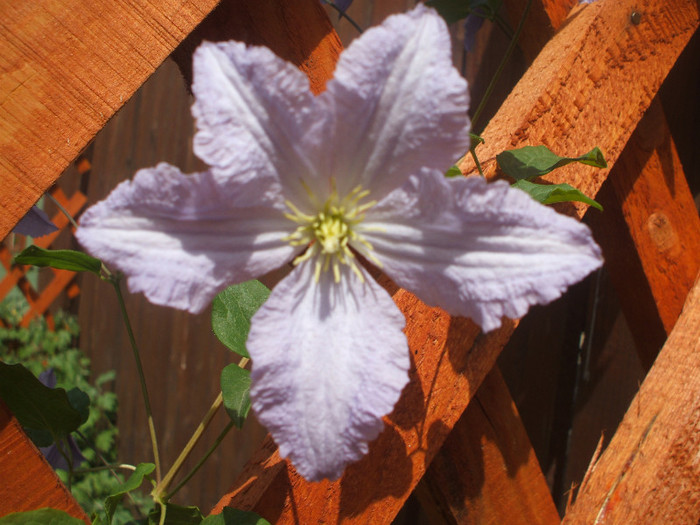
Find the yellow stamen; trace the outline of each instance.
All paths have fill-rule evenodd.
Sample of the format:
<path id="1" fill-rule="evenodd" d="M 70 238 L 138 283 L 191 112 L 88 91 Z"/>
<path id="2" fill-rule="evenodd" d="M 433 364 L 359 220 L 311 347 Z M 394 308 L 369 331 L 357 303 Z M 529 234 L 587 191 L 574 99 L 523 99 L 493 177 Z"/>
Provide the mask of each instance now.
<path id="1" fill-rule="evenodd" d="M 361 254 L 376 265 L 381 266 L 381 262 L 372 254 L 373 248 L 360 232 L 368 231 L 367 227 L 357 228 L 364 220 L 366 211 L 376 204 L 376 200 L 362 204 L 360 203 L 371 193 L 360 186 L 353 188 L 345 197 L 340 198 L 337 192 L 335 180 L 331 179 L 331 193 L 324 205 L 318 207 L 319 212 L 312 216 L 303 212 L 290 201 L 284 201 L 290 211 L 284 215 L 297 225 L 296 230 L 282 239 L 294 246 L 309 246 L 306 251 L 293 260 L 294 265 L 314 258 L 314 278 L 318 282 L 321 273 L 332 269 L 334 281 L 338 283 L 341 278 L 341 264 L 349 267 L 363 283 L 364 277 L 354 253 L 351 248 L 358 250 Z M 315 205 L 320 202 L 302 179 L 301 184 L 309 196 L 311 203 Z"/>

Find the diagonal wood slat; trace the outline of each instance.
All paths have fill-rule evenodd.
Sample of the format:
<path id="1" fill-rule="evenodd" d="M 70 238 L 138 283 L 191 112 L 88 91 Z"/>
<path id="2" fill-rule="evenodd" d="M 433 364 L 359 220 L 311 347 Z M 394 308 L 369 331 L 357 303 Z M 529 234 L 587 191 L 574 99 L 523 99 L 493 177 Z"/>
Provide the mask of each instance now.
<path id="1" fill-rule="evenodd" d="M 560 518 L 546 481 L 503 377 L 496 365 L 485 378 L 475 396 L 449 435 L 414 492 L 430 519 L 430 523 L 457 525 L 504 524 L 515 525 L 559 525 Z"/>
<path id="2" fill-rule="evenodd" d="M 408 319 L 406 332 L 416 365 L 411 382 L 389 420 L 388 428 L 370 448 L 369 456 L 349 469 L 340 481 L 308 484 L 278 457 L 269 442 L 214 511 L 227 504 L 254 509 L 272 521 L 280 523 L 348 520 L 357 523 L 381 523 L 390 521 L 407 498 L 496 359 L 516 323 L 507 321 L 502 329 L 487 335 L 480 335 L 474 325 L 462 319 L 452 319 L 438 309 L 428 308 L 402 289 L 393 296 Z M 495 174 L 495 152 L 535 142 L 545 143 L 563 155 L 600 145 L 612 165 L 618 158 L 624 145 L 673 64 L 698 24 L 698 3 L 688 0 L 646 1 L 641 24 L 631 24 L 628 14 L 637 6 L 631 1 L 603 1 L 584 7 L 546 47 L 484 132 L 486 145 L 482 152 L 488 175 Z M 573 166 L 550 178 L 569 182 L 589 194 L 596 194 L 608 172 Z M 580 217 L 583 207 L 569 206 L 565 210 Z M 472 171 L 468 160 L 463 166 L 464 171 Z M 620 85 L 631 86 L 626 92 L 619 89 Z"/>
<path id="3" fill-rule="evenodd" d="M 567 512 L 562 525 L 602 523 L 611 524 L 641 524 L 696 525 L 700 517 L 700 397 L 700 280 L 696 282 L 685 303 L 683 312 L 609 445 L 598 461 L 589 468 L 590 475 L 583 482 L 573 506 Z"/>
<path id="4" fill-rule="evenodd" d="M 0 239 L 4 238 L 14 225 L 50 186 L 92 138 L 154 70 L 215 6 L 219 0 L 159 0 L 150 2 L 98 0 L 35 0 L 28 2 L 0 2 L 0 182 Z"/>
<path id="5" fill-rule="evenodd" d="M 75 500 L 43 456 L 26 436 L 18 422 L 4 403 L 0 399 L 0 469 L 3 481 L 0 485 L 0 517 L 15 512 L 29 511 L 47 507 L 56 508 L 84 521 L 89 524 L 89 518 Z"/>

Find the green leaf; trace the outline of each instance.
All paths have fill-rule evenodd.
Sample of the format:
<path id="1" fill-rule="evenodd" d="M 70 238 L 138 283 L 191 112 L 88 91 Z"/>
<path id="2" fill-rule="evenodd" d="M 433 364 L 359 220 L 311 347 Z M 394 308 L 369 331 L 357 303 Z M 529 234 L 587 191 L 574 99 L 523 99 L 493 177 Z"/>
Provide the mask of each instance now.
<path id="1" fill-rule="evenodd" d="M 0 517 L 0 525 L 84 525 L 83 520 L 71 516 L 64 511 L 51 508 L 42 508 L 44 509 L 13 513 Z"/>
<path id="2" fill-rule="evenodd" d="M 166 512 L 164 524 L 168 525 L 197 525 L 201 523 L 204 517 L 199 508 L 195 506 L 181 506 L 170 503 L 166 503 Z M 157 504 L 154 509 L 149 512 L 148 517 L 149 523 L 156 524 L 160 524 L 161 506 Z"/>
<path id="3" fill-rule="evenodd" d="M 81 419 L 80 426 L 88 420 L 90 414 L 89 410 L 90 404 L 90 399 L 88 395 L 77 387 L 75 387 L 66 392 L 68 399 L 72 407 L 80 414 Z"/>
<path id="4" fill-rule="evenodd" d="M 534 183 L 526 180 L 519 180 L 511 186 L 522 190 L 529 194 L 534 199 L 543 204 L 551 204 L 559 202 L 565 202 L 576 201 L 585 203 L 603 211 L 602 206 L 594 200 L 586 196 L 577 189 L 568 184 L 547 185 Z"/>
<path id="5" fill-rule="evenodd" d="M 15 264 L 31 265 L 43 267 L 48 266 L 53 268 L 69 270 L 76 272 L 88 271 L 99 275 L 102 264 L 100 260 L 90 256 L 84 253 L 72 250 L 46 250 L 32 244 L 15 257 Z"/>
<path id="6" fill-rule="evenodd" d="M 212 327 L 219 340 L 231 350 L 244 357 L 250 357 L 245 345 L 250 327 L 251 318 L 268 297 L 270 293 L 269 289 L 257 280 L 251 280 L 228 288 L 217 295 L 213 302 L 212 309 Z"/>
<path id="7" fill-rule="evenodd" d="M 154 463 L 141 463 L 136 466 L 135 472 L 134 470 L 128 480 L 119 486 L 111 495 L 106 498 L 104 506 L 108 524 L 111 524 L 117 506 L 126 493 L 130 492 L 139 488 L 143 481 L 144 477 L 151 473 L 155 468 Z"/>
<path id="8" fill-rule="evenodd" d="M 480 144 L 486 143 L 482 136 L 479 135 L 472 132 L 469 133 L 470 137 L 470 149 L 474 148 Z"/>
<path id="9" fill-rule="evenodd" d="M 505 151 L 495 156 L 501 169 L 508 175 L 517 180 L 530 179 L 543 175 L 572 162 L 577 162 L 600 168 L 606 168 L 607 164 L 601 151 L 597 147 L 582 156 L 573 158 L 558 156 L 544 146 L 526 146 L 519 149 Z"/>
<path id="10" fill-rule="evenodd" d="M 461 171 L 456 164 L 455 164 L 446 171 L 444 175 L 445 177 L 449 178 L 461 176 L 463 175 Z"/>
<path id="11" fill-rule="evenodd" d="M 224 406 L 229 416 L 237 427 L 241 428 L 246 418 L 251 406 L 250 397 L 250 390 L 251 380 L 249 371 L 241 368 L 235 364 L 230 364 L 223 369 L 220 378 Z"/>
<path id="12" fill-rule="evenodd" d="M 62 438 L 78 428 L 85 420 L 80 412 L 73 407 L 67 394 L 63 388 L 50 388 L 45 386 L 28 370 L 20 364 L 10 365 L 0 362 L 0 395 L 11 409 L 21 425 L 38 432 L 33 433 L 40 441 L 35 443 L 39 446 L 48 446 L 56 440 Z"/>
<path id="13" fill-rule="evenodd" d="M 211 515 L 202 521 L 200 525 L 270 525 L 270 523 L 253 512 L 236 509 L 229 507 L 224 507 L 222 513 L 217 515 Z"/>

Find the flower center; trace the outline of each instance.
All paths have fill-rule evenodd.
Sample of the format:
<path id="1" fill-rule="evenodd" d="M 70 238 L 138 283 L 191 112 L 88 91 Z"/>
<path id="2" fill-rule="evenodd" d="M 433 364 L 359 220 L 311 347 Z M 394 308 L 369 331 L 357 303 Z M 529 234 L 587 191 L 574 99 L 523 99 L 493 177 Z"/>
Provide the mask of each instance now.
<path id="1" fill-rule="evenodd" d="M 291 212 L 284 215 L 298 225 L 295 231 L 285 238 L 292 246 L 307 246 L 307 250 L 292 262 L 296 265 L 308 259 L 315 259 L 315 280 L 319 280 L 321 271 L 333 270 L 335 282 L 340 282 L 340 264 L 348 265 L 363 282 L 365 278 L 357 265 L 356 257 L 351 248 L 381 266 L 378 260 L 371 254 L 372 246 L 358 231 L 368 209 L 375 205 L 376 201 L 360 204 L 369 194 L 369 190 L 364 190 L 359 186 L 341 199 L 335 190 L 314 216 L 301 212 L 290 200 L 285 203 Z M 312 202 L 317 200 L 307 187 Z"/>

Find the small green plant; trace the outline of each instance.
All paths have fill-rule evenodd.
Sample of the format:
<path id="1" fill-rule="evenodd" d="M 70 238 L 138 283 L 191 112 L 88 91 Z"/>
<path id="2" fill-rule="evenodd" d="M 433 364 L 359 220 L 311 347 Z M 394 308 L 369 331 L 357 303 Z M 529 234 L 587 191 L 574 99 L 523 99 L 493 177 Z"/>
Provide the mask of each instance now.
<path id="1" fill-rule="evenodd" d="M 103 512 L 105 498 L 123 482 L 123 475 L 116 477 L 108 470 L 92 470 L 117 463 L 118 430 L 116 424 L 118 403 L 116 394 L 107 388 L 116 377 L 113 370 L 91 379 L 90 359 L 76 346 L 79 329 L 76 317 L 59 311 L 55 316 L 55 329 L 51 331 L 43 318 L 33 321 L 27 329 L 18 325 L 23 313 L 23 301 L 12 298 L 0 303 L 0 319 L 4 326 L 0 326 L 0 360 L 8 364 L 20 363 L 36 377 L 50 369 L 54 372 L 57 386 L 69 391 L 76 387 L 90 398 L 89 413 L 86 420 L 72 435 L 86 461 L 78 464 L 70 482 L 71 492 L 89 515 L 97 511 Z M 132 512 L 121 506 L 115 514 L 114 523 L 127 523 L 133 520 Z M 68 471 L 57 469 L 59 476 L 65 483 L 69 483 Z M 137 504 L 141 496 L 133 494 Z"/>

